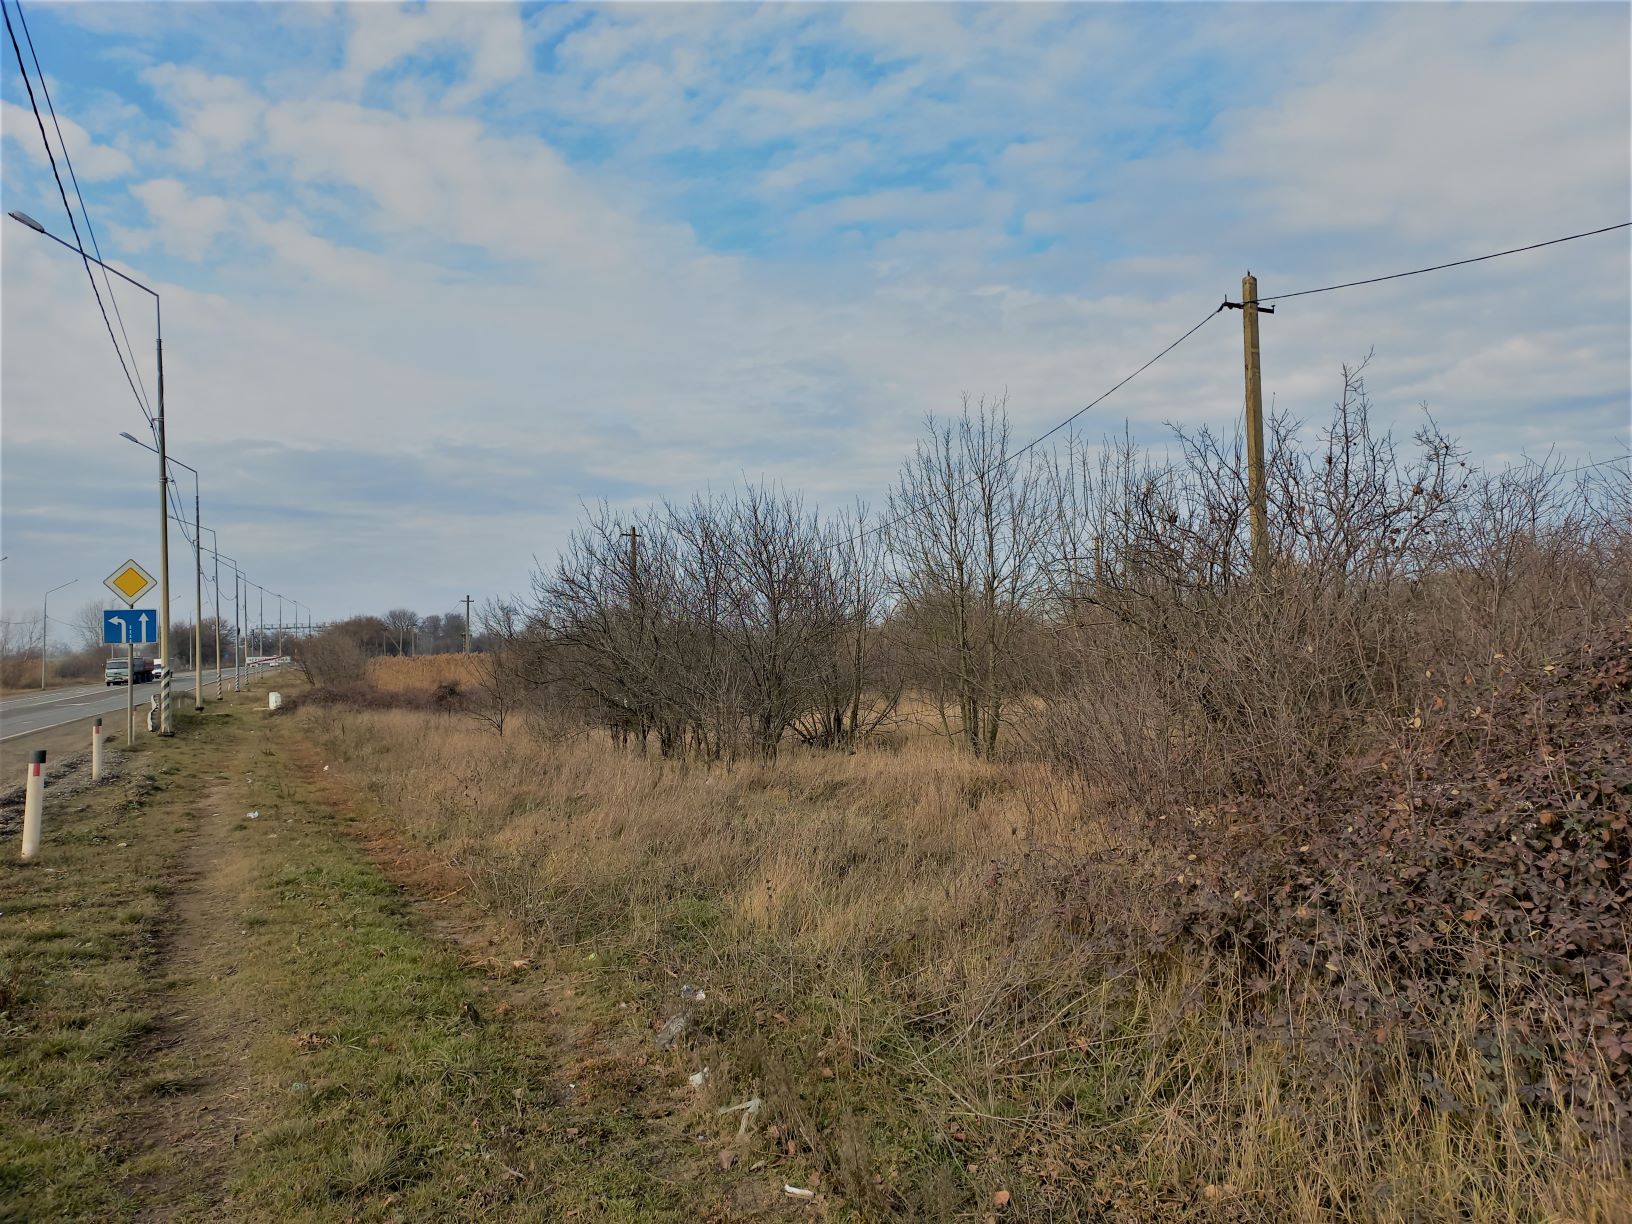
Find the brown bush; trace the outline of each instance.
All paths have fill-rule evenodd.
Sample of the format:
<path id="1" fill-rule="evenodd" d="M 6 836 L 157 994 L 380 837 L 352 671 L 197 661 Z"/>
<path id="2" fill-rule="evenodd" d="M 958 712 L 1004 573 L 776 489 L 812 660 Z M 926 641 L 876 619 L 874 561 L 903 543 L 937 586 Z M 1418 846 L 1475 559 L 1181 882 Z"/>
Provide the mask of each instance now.
<path id="1" fill-rule="evenodd" d="M 309 683 L 315 686 L 355 687 L 364 681 L 368 673 L 369 660 L 362 647 L 348 635 L 332 628 L 312 636 L 298 639 L 291 643 L 292 657 Z"/>
<path id="2" fill-rule="evenodd" d="M 1262 940 L 1267 971 L 1284 979 L 1292 965 L 1333 965 L 1338 999 L 1357 1036 L 1383 1025 L 1418 1029 L 1426 1019 L 1477 1000 L 1479 1044 L 1497 1064 L 1520 1073 L 1524 1098 L 1574 1108 L 1585 1125 L 1611 1126 L 1632 1143 L 1632 983 L 1627 964 L 1632 887 L 1632 635 L 1623 630 L 1527 675 L 1504 673 L 1494 691 L 1480 695 L 1468 673 L 1437 694 L 1395 752 L 1295 798 L 1275 818 L 1273 831 L 1261 827 L 1221 848 L 1222 878 L 1242 897 L 1228 906 L 1219 887 L 1199 930 L 1253 932 Z M 1362 933 L 1373 954 L 1364 975 L 1344 973 Z"/>

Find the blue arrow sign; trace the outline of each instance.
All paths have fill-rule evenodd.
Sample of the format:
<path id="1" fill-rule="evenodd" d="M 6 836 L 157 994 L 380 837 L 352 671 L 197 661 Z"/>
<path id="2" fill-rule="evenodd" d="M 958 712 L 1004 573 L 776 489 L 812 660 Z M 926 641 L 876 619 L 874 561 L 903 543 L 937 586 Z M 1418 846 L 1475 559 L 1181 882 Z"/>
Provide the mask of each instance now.
<path id="1" fill-rule="evenodd" d="M 157 640 L 158 619 L 156 609 L 103 610 L 104 644 L 122 645 L 128 643 L 138 645 L 154 644 Z"/>

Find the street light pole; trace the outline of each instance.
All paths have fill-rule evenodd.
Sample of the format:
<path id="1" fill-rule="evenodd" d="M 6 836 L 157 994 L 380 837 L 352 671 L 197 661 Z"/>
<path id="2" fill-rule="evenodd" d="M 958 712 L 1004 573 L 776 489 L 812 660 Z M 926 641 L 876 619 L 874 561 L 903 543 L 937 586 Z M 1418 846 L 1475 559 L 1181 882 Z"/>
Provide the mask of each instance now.
<path id="1" fill-rule="evenodd" d="M 160 485 L 160 606 L 159 611 L 160 649 L 165 665 L 160 677 L 161 695 L 160 735 L 170 736 L 174 733 L 169 672 L 170 601 L 169 590 L 167 486 L 168 475 L 165 457 L 165 417 L 161 303 L 159 294 L 148 286 L 52 233 L 39 222 L 25 213 L 14 210 L 8 213 L 13 219 L 147 293 L 153 298 L 155 307 L 157 370 L 157 416 L 153 423 L 159 459 Z"/>
<path id="2" fill-rule="evenodd" d="M 202 673 L 202 572 L 201 539 L 202 535 L 197 472 L 194 470 L 195 489 L 194 549 L 195 553 L 195 623 L 194 627 L 195 713 L 202 713 L 205 708 Z"/>
<path id="3" fill-rule="evenodd" d="M 50 594 L 76 583 L 78 579 L 73 579 L 48 590 L 42 599 L 41 687 L 43 691 L 46 687 L 46 669 L 48 654 L 48 602 Z"/>
<path id="4" fill-rule="evenodd" d="M 166 461 L 182 467 L 193 475 L 195 486 L 194 550 L 195 554 L 195 619 L 192 650 L 195 675 L 194 703 L 195 713 L 202 713 L 204 709 L 202 682 L 202 569 L 201 546 L 200 490 L 199 473 L 195 467 L 169 456 Z M 120 436 L 150 450 L 154 450 L 129 432 L 122 432 Z M 166 652 L 164 659 L 166 672 L 172 671 L 172 660 Z M 168 549 L 167 542 L 163 551 L 164 569 L 168 572 Z M 164 458 L 162 430 L 159 440 L 159 454 Z M 168 521 L 168 508 L 166 500 L 166 517 Z"/>
<path id="5" fill-rule="evenodd" d="M 222 645 L 221 590 L 219 576 L 221 557 L 218 547 L 218 534 L 215 530 L 198 527 L 199 531 L 208 530 L 212 536 L 212 552 L 214 572 L 213 582 L 215 594 L 214 630 L 215 636 L 214 648 L 216 701 L 224 700 L 224 685 L 222 659 Z M 229 565 L 236 566 L 236 561 L 228 556 Z"/>

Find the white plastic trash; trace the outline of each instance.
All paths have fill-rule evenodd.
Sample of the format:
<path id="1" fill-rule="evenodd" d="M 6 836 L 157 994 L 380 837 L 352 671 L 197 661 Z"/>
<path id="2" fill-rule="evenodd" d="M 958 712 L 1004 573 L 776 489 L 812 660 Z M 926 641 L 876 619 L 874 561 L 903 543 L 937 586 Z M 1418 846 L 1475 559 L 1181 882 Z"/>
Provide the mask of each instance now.
<path id="1" fill-rule="evenodd" d="M 280 693 L 271 691 L 268 695 L 268 710 L 276 710 L 281 708 L 283 699 Z"/>

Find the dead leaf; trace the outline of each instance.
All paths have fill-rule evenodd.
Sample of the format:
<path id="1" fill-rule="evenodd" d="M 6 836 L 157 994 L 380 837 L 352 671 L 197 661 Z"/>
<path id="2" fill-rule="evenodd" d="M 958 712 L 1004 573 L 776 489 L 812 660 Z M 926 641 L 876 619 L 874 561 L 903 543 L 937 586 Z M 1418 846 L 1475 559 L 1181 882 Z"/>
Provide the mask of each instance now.
<path id="1" fill-rule="evenodd" d="M 717 1162 L 721 1171 L 728 1171 L 736 1164 L 738 1157 L 734 1151 L 727 1149 L 721 1149 L 717 1155 Z"/>
<path id="2" fill-rule="evenodd" d="M 1012 1196 L 1008 1190 L 999 1190 L 993 1193 L 991 1201 L 994 1207 L 1003 1208 L 1009 1204 Z"/>

